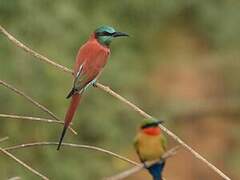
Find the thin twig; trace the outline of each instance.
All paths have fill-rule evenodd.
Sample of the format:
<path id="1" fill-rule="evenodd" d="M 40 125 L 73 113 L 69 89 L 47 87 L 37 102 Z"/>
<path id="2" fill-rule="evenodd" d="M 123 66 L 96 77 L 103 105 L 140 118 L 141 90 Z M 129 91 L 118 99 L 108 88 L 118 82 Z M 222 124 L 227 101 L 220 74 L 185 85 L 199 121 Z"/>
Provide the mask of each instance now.
<path id="1" fill-rule="evenodd" d="M 58 68 L 59 69 L 72 74 L 72 70 L 69 69 L 63 66 L 58 64 L 51 60 L 43 56 L 29 48 L 24 45 L 19 41 L 11 35 L 1 26 L 0 27 L 0 31 L 10 40 L 16 45 L 26 51 L 30 54 L 42 61 L 46 61 L 45 62 Z M 194 150 L 183 141 L 177 136 L 166 128 L 164 126 L 160 125 L 160 128 L 164 131 L 171 137 L 185 148 L 191 152 L 195 157 L 203 162 L 210 168 L 214 171 L 224 179 L 226 180 L 230 180 L 231 179 L 220 170 L 212 164 L 209 162 L 197 152 Z M 144 117 L 147 118 L 152 118 L 152 116 L 151 116 L 138 107 L 121 96 L 110 89 L 110 88 L 103 85 L 99 83 L 96 83 L 96 87 L 97 87 L 102 90 L 113 96 L 123 102 L 129 106 Z"/>
<path id="2" fill-rule="evenodd" d="M 213 170 L 223 178 L 227 180 L 229 180 L 231 179 L 227 176 L 220 170 L 215 166 L 208 161 L 192 148 L 188 145 L 176 135 L 165 127 L 163 125 L 159 124 L 159 127 L 164 131 L 171 137 L 180 144 L 188 150 L 198 159 L 202 161 L 209 167 Z M 99 83 L 97 83 L 96 86 L 102 90 L 108 93 L 121 101 L 129 106 L 134 110 L 143 116 L 143 117 L 148 118 L 153 118 L 152 116 L 148 114 L 138 107 L 121 96 L 110 89 L 110 88 L 103 85 Z"/>
<path id="3" fill-rule="evenodd" d="M 6 150 L 0 147 L 0 151 L 7 156 L 11 158 L 21 165 L 23 166 L 36 175 L 40 177 L 45 180 L 49 180 L 48 178 L 37 171 L 28 165 L 17 158 Z"/>
<path id="4" fill-rule="evenodd" d="M 165 153 L 163 154 L 162 159 L 166 159 L 165 160 L 175 155 L 176 155 L 177 151 L 182 147 L 178 145 L 179 146 L 176 146 L 172 148 Z"/>
<path id="5" fill-rule="evenodd" d="M 16 176 L 14 177 L 8 178 L 8 180 L 20 180 L 22 178 L 18 176 Z"/>
<path id="6" fill-rule="evenodd" d="M 139 164 L 141 165 L 137 166 L 135 166 L 129 169 L 119 173 L 120 174 L 112 175 L 114 176 L 104 178 L 103 180 L 119 180 L 124 179 L 134 174 L 135 174 L 140 171 L 144 169 L 144 165 Z"/>
<path id="7" fill-rule="evenodd" d="M 14 177 L 8 178 L 8 180 L 20 180 L 22 178 L 18 176 L 16 176 Z"/>
<path id="8" fill-rule="evenodd" d="M 0 25 L 0 31 L 11 41 L 20 48 L 24 50 L 26 52 L 40 60 L 44 61 L 42 62 L 47 62 L 47 63 L 52 65 L 58 68 L 58 69 L 62 69 L 63 71 L 72 73 L 72 71 L 65 67 L 52 61 L 46 57 L 34 51 L 33 50 L 22 43 L 15 38 L 9 33 Z"/>
<path id="9" fill-rule="evenodd" d="M 107 180 L 119 180 L 124 179 L 144 169 L 147 167 L 149 167 L 154 164 L 158 162 L 159 162 L 159 160 L 155 160 L 157 161 L 145 162 L 145 166 L 144 164 L 140 164 L 131 168 L 120 173 L 116 175 L 109 177 L 103 179 Z M 181 146 L 177 146 L 169 150 L 165 153 L 164 154 L 162 158 L 162 160 L 165 160 L 175 155 L 179 149 L 180 147 Z"/>
<path id="10" fill-rule="evenodd" d="M 116 98 L 122 102 L 126 104 L 130 107 L 135 111 L 137 112 L 145 118 L 149 119 L 153 117 L 152 116 L 148 114 L 134 104 L 127 100 L 123 97 L 118 94 L 112 90 L 111 91 L 110 87 L 102 85 L 103 84 L 97 83 L 96 82 L 95 86 L 100 89 L 106 92 Z"/>
<path id="11" fill-rule="evenodd" d="M 0 138 L 0 143 L 1 143 L 9 139 L 9 137 L 5 136 L 7 137 Z"/>
<path id="12" fill-rule="evenodd" d="M 93 150 L 101 152 L 107 154 L 124 161 L 134 165 L 138 165 L 138 163 L 127 158 L 112 152 L 98 147 L 87 145 L 83 145 L 68 143 L 62 143 L 63 146 L 66 146 L 76 148 L 80 148 Z M 41 146 L 58 145 L 58 142 L 33 142 L 35 143 L 30 143 L 17 145 L 4 148 L 5 150 L 9 151 L 19 149 L 31 147 Z"/>
<path id="13" fill-rule="evenodd" d="M 31 103 L 40 109 L 48 114 L 55 119 L 59 121 L 61 121 L 60 118 L 59 118 L 52 112 L 47 108 L 39 103 L 29 96 L 27 95 L 23 92 L 13 86 L 8 83 L 4 82 L 5 81 L 0 80 L 0 84 L 16 93 L 17 94 L 23 97 L 29 101 Z M 78 134 L 77 133 L 75 130 L 71 129 L 71 130 L 74 134 Z"/>
<path id="14" fill-rule="evenodd" d="M 43 122 L 51 123 L 64 124 L 64 122 L 56 120 L 49 119 L 36 117 L 22 116 L 14 115 L 4 114 L 0 114 L 0 117 L 14 119 L 28 120 L 32 121 Z"/>

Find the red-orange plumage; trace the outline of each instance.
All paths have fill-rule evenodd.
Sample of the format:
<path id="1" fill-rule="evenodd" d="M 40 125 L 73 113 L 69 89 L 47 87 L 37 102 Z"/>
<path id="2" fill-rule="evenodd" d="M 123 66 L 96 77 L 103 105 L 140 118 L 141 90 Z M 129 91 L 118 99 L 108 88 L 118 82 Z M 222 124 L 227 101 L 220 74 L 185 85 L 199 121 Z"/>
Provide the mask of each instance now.
<path id="1" fill-rule="evenodd" d="M 69 126 L 70 123 L 73 118 L 75 112 L 77 108 L 80 101 L 81 96 L 79 96 L 81 95 L 77 93 L 78 94 L 74 94 L 72 97 L 71 102 L 65 117 L 65 125 L 68 126 Z"/>
<path id="2" fill-rule="evenodd" d="M 107 61 L 108 57 L 110 53 L 110 49 L 107 47 L 100 44 L 97 40 L 95 36 L 94 32 L 90 37 L 90 39 L 79 49 L 74 67 L 74 77 L 75 79 L 82 65 L 81 73 L 80 77 L 81 76 L 87 77 L 82 79 L 81 84 L 82 90 L 85 87 L 98 76 L 101 71 L 105 65 Z M 79 95 L 77 96 L 72 95 L 72 100 L 68 111 L 65 118 L 65 122 L 71 122 L 80 100 L 81 94 L 76 93 Z"/>
<path id="3" fill-rule="evenodd" d="M 94 32 L 90 37 L 90 39 L 79 49 L 78 54 L 76 58 L 76 62 L 74 66 L 74 76 L 76 77 L 77 74 L 81 65 L 83 65 L 82 73 L 88 77 L 86 83 L 96 78 L 99 73 L 100 73 L 102 69 L 105 65 L 110 54 L 110 49 L 106 46 L 101 45 L 96 38 Z"/>
<path id="4" fill-rule="evenodd" d="M 85 87 L 89 85 L 92 81 L 96 80 L 96 79 L 101 72 L 103 68 L 107 62 L 107 60 L 110 54 L 110 49 L 106 46 L 100 44 L 96 38 L 95 33 L 93 33 L 90 37 L 88 41 L 79 49 L 74 67 L 74 86 L 68 97 L 72 97 L 72 99 L 69 107 L 65 117 L 65 122 L 63 131 L 58 148 L 59 149 L 65 133 L 67 129 L 73 118 Z"/>

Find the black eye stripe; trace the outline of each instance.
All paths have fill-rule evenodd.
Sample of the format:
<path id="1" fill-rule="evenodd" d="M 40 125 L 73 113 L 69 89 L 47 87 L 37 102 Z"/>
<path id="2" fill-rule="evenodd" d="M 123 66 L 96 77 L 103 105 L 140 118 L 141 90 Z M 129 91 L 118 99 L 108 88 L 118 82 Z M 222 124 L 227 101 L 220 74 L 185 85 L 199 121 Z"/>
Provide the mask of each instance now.
<path id="1" fill-rule="evenodd" d="M 115 33 L 110 33 L 106 31 L 102 31 L 104 32 L 97 32 L 96 35 L 99 36 L 111 36 Z"/>
<path id="2" fill-rule="evenodd" d="M 158 123 L 154 123 L 156 122 L 148 124 L 147 124 L 141 127 L 142 129 L 150 127 L 154 127 L 158 126 Z"/>

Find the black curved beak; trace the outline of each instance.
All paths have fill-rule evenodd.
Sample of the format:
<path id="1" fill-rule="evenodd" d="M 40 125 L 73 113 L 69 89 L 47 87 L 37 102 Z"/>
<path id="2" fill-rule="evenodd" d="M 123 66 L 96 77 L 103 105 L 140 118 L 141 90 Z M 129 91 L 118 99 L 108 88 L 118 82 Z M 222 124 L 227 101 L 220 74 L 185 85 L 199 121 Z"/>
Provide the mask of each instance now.
<path id="1" fill-rule="evenodd" d="M 112 36 L 115 37 L 126 36 L 130 36 L 126 33 L 122 32 L 115 32 L 115 34 L 114 32 Z"/>

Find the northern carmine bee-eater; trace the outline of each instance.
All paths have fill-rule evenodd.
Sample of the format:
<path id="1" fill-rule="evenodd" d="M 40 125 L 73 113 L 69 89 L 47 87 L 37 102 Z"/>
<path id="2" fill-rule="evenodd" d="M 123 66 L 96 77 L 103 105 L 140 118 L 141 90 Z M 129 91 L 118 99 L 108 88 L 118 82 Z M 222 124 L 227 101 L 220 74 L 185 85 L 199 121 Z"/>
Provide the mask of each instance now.
<path id="1" fill-rule="evenodd" d="M 137 153 L 141 162 L 145 164 L 145 162 L 159 160 L 158 162 L 154 164 L 147 168 L 149 172 L 152 176 L 154 180 L 162 180 L 162 173 L 165 163 L 166 162 L 162 159 L 162 155 L 165 153 L 166 149 L 166 139 L 164 135 L 163 135 L 159 126 L 159 124 L 163 122 L 155 119 L 145 119 L 141 125 L 139 131 L 136 136 L 135 138 L 134 145 Z"/>
<path id="2" fill-rule="evenodd" d="M 79 49 L 74 67 L 74 81 L 73 86 L 71 90 L 67 96 L 67 98 L 72 98 L 67 112 L 65 116 L 65 121 L 64 125 L 57 150 L 59 150 L 63 139 L 67 129 L 72 120 L 76 110 L 81 98 L 83 92 L 89 85 L 94 84 L 101 73 L 107 61 L 110 54 L 110 47 L 109 49 L 110 44 L 114 38 L 124 36 L 128 36 L 128 34 L 122 32 L 118 32 L 113 28 L 109 26 L 101 26 L 92 33 L 88 41 Z"/>

